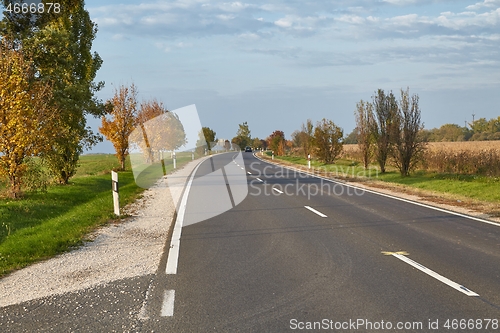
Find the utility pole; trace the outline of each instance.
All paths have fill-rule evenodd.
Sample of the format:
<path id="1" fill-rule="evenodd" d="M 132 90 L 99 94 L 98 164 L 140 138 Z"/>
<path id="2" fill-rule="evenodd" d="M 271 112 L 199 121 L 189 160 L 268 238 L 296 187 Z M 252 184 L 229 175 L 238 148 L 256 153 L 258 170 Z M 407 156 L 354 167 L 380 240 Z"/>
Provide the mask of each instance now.
<path id="1" fill-rule="evenodd" d="M 474 125 L 475 119 L 475 114 L 474 113 L 472 114 L 473 120 L 472 125 Z"/>

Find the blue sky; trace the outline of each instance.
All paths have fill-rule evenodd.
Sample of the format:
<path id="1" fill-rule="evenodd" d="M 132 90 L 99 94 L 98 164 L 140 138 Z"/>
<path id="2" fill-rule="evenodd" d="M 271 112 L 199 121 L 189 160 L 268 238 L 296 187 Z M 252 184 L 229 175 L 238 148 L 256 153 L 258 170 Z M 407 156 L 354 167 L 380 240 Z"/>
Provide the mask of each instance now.
<path id="1" fill-rule="evenodd" d="M 500 0 L 466 1 L 427 0 L 273 1 L 215 1 L 193 0 L 165 1 L 85 1 L 92 19 L 98 24 L 99 31 L 93 47 L 105 61 L 96 79 L 106 81 L 106 87 L 97 95 L 104 100 L 110 98 L 118 85 L 136 83 L 140 99 L 158 98 L 171 110 L 195 103 L 203 125 L 216 130 L 218 138 L 232 139 L 240 123 L 248 121 L 252 136 L 264 138 L 277 129 L 284 131 L 287 138 L 309 118 L 315 122 L 324 118 L 331 119 L 348 133 L 354 128 L 354 108 L 360 99 L 369 100 L 377 88 L 398 93 L 401 88 L 409 87 L 411 92 L 419 95 L 423 118 L 426 128 L 438 127 L 445 123 L 456 123 L 463 126 L 465 120 L 472 121 L 472 113 L 479 117 L 491 118 L 500 116 Z M 103 143 L 94 148 L 93 152 L 113 152 L 110 143 Z M 91 121 L 96 130 L 100 121 Z"/>

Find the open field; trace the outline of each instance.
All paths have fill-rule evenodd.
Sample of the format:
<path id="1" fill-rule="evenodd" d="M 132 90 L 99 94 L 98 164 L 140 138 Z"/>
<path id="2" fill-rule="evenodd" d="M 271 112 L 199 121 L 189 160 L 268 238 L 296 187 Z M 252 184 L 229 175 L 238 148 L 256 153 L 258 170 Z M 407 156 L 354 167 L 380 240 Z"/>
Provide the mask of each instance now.
<path id="1" fill-rule="evenodd" d="M 465 141 L 463 142 L 431 142 L 427 143 L 427 148 L 433 151 L 440 150 L 455 151 L 453 152 L 466 150 L 471 151 L 478 151 L 491 150 L 491 149 L 500 151 L 500 141 Z M 359 148 L 358 144 L 344 144 L 344 156 L 350 156 L 359 153 Z"/>
<path id="2" fill-rule="evenodd" d="M 432 142 L 427 144 L 427 150 L 424 154 L 417 168 L 419 170 L 442 173 L 465 175 L 500 177 L 500 141 L 469 141 L 467 142 Z M 344 145 L 343 158 L 362 161 L 361 155 L 358 145 L 354 144 Z M 389 159 L 388 164 L 391 164 Z"/>

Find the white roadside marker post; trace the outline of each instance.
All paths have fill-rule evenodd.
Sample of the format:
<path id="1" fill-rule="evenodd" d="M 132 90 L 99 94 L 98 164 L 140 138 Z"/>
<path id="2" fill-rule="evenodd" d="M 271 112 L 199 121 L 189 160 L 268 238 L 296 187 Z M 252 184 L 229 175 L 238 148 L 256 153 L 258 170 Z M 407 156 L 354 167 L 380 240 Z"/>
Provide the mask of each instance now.
<path id="1" fill-rule="evenodd" d="M 120 216 L 119 197 L 118 177 L 118 173 L 114 171 L 112 171 L 112 189 L 113 195 L 114 213 L 115 215 Z"/>
<path id="2" fill-rule="evenodd" d="M 312 155 L 308 154 L 308 169 L 311 169 L 311 156 Z"/>
<path id="3" fill-rule="evenodd" d="M 176 169 L 176 154 L 174 150 L 173 155 L 173 168 Z"/>

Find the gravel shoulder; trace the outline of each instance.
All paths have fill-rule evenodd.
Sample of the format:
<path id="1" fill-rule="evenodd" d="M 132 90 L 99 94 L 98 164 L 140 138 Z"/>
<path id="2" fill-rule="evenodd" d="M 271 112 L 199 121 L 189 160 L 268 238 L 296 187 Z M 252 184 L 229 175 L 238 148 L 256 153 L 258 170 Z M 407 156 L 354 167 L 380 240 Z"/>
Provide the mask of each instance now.
<path id="1" fill-rule="evenodd" d="M 89 236 L 87 241 L 82 247 L 20 270 L 0 279 L 0 307 L 11 305 L 39 298 L 87 289 L 121 279 L 148 275 L 156 272 L 161 258 L 169 230 L 174 216 L 176 204 L 180 197 L 184 187 L 186 179 L 194 168 L 201 161 L 197 160 L 189 163 L 181 169 L 163 178 L 153 187 L 144 191 L 142 197 L 123 209 L 123 213 L 131 216 L 116 223 L 112 223 L 99 229 Z"/>

